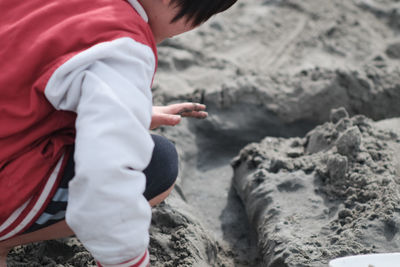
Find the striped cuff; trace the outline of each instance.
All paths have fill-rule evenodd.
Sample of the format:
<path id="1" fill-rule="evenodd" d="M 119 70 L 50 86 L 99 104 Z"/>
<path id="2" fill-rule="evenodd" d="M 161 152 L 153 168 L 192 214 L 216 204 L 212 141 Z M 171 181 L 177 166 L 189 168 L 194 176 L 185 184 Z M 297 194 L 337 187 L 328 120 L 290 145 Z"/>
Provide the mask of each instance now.
<path id="1" fill-rule="evenodd" d="M 101 263 L 97 262 L 98 267 L 144 267 L 148 266 L 150 257 L 149 256 L 148 250 L 146 250 L 143 254 L 135 258 L 119 264 L 99 264 Z"/>

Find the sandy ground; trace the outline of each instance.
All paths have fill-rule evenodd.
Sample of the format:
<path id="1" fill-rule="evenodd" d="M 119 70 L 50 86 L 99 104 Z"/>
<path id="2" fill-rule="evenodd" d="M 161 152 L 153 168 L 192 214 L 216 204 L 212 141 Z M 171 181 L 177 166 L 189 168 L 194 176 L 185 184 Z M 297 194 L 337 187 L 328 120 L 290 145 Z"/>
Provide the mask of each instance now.
<path id="1" fill-rule="evenodd" d="M 178 184 L 171 197 L 161 207 L 154 209 L 151 233 L 151 261 L 153 266 L 322 266 L 332 257 L 370 252 L 400 250 L 399 235 L 398 208 L 384 207 L 387 202 L 398 204 L 398 170 L 395 164 L 397 157 L 387 142 L 398 144 L 400 100 L 400 4 L 397 0 L 245 0 L 240 2 L 229 11 L 213 18 L 197 30 L 166 41 L 159 46 L 159 70 L 154 83 L 154 101 L 157 105 L 185 101 L 198 101 L 208 105 L 209 118 L 201 121 L 185 120 L 179 126 L 156 130 L 175 142 L 181 159 Z M 72 238 L 16 248 L 9 257 L 10 266 L 94 266 L 93 260 L 76 239 Z M 231 167 L 231 160 L 237 156 L 234 166 L 244 166 L 248 160 L 244 155 L 249 152 L 263 154 L 256 162 L 255 170 L 263 172 L 271 183 L 267 186 L 253 184 L 250 191 L 240 187 L 255 178 L 246 171 L 239 172 Z M 386 199 L 369 197 L 360 204 L 352 196 L 371 191 L 370 181 L 380 180 L 372 183 L 380 190 L 387 190 Z M 343 119 L 340 112 L 332 118 L 330 110 L 343 106 L 349 115 L 343 126 L 337 126 L 338 120 Z M 304 217 L 296 219 L 296 198 L 309 204 L 303 206 Z M 336 140 L 342 135 L 349 136 L 349 141 L 338 150 Z M 277 158 L 274 167 L 264 167 L 273 155 Z M 363 178 L 353 176 L 356 161 Z M 358 191 L 362 179 L 367 185 L 364 191 Z M 297 169 L 290 164 L 297 160 L 303 162 Z M 353 119 L 357 114 L 363 114 L 370 119 Z M 335 166 L 347 166 L 346 172 L 337 171 Z M 365 236 L 365 229 L 374 229 L 371 234 Z M 277 146 L 264 145 L 268 139 Z M 378 131 L 390 128 L 393 133 Z M 335 249 L 343 243 L 343 250 Z M 322 215 L 317 218 L 309 213 Z M 295 236 L 293 232 L 305 232 Z M 287 216 L 295 218 L 289 222 Z"/>
<path id="2" fill-rule="evenodd" d="M 343 109 L 332 114 L 332 121 L 319 126 L 308 133 L 305 138 L 281 138 L 267 137 L 260 142 L 251 144 L 244 148 L 233 163 L 235 170 L 234 181 L 235 187 L 245 204 L 252 225 L 256 225 L 259 238 L 259 245 L 262 249 L 263 261 L 267 266 L 323 266 L 336 257 L 369 253 L 396 252 L 400 250 L 400 212 L 398 208 L 400 203 L 400 151 L 400 137 L 392 132 L 378 129 L 373 122 L 360 115 L 349 119 Z M 343 113 L 337 117 L 337 112 Z"/>

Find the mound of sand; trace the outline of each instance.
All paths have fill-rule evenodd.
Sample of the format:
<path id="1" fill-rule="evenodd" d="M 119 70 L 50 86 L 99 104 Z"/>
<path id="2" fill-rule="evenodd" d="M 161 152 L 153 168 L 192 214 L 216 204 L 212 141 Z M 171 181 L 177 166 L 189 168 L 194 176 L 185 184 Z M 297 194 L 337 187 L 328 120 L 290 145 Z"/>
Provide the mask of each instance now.
<path id="1" fill-rule="evenodd" d="M 350 119 L 344 109 L 337 109 L 331 115 L 331 121 L 315 128 L 307 134 L 305 138 L 277 138 L 267 137 L 260 142 L 247 145 L 232 163 L 235 170 L 234 185 L 245 205 L 250 222 L 257 227 L 260 248 L 265 266 L 321 266 L 336 257 L 376 252 L 391 252 L 400 250 L 400 138 L 395 133 L 378 129 L 372 121 L 363 116 L 357 116 Z"/>

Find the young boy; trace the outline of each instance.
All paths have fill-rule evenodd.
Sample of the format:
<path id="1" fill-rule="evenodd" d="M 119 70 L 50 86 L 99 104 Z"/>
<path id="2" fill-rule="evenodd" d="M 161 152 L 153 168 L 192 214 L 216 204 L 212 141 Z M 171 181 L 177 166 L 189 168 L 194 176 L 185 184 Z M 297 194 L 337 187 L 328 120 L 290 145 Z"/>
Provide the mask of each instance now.
<path id="1" fill-rule="evenodd" d="M 167 38 L 195 28 L 213 15 L 229 8 L 237 0 L 99 0 L 83 1 L 3 0 L 0 4 L 0 68 L 0 216 L 0 266 L 6 266 L 6 254 L 15 245 L 63 237 L 75 234 L 92 254 L 100 266 L 147 266 L 149 261 L 147 249 L 149 240 L 148 231 L 151 215 L 150 207 L 162 201 L 172 189 L 177 173 L 177 156 L 173 145 L 160 136 L 151 136 L 148 130 L 161 125 L 176 125 L 182 116 L 201 118 L 207 116 L 204 105 L 189 103 L 178 104 L 165 107 L 152 107 L 151 85 L 157 64 L 156 44 Z"/>

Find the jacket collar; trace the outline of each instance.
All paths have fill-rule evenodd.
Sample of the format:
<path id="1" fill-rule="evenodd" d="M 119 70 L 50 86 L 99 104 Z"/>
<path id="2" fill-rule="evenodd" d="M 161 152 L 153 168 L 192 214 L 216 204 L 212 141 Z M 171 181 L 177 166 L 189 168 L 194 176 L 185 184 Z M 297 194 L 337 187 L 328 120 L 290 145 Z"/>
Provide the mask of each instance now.
<path id="1" fill-rule="evenodd" d="M 128 1 L 132 6 L 138 13 L 143 19 L 144 21 L 148 22 L 148 17 L 144 9 L 140 3 L 139 4 L 139 0 L 128 0 Z"/>

